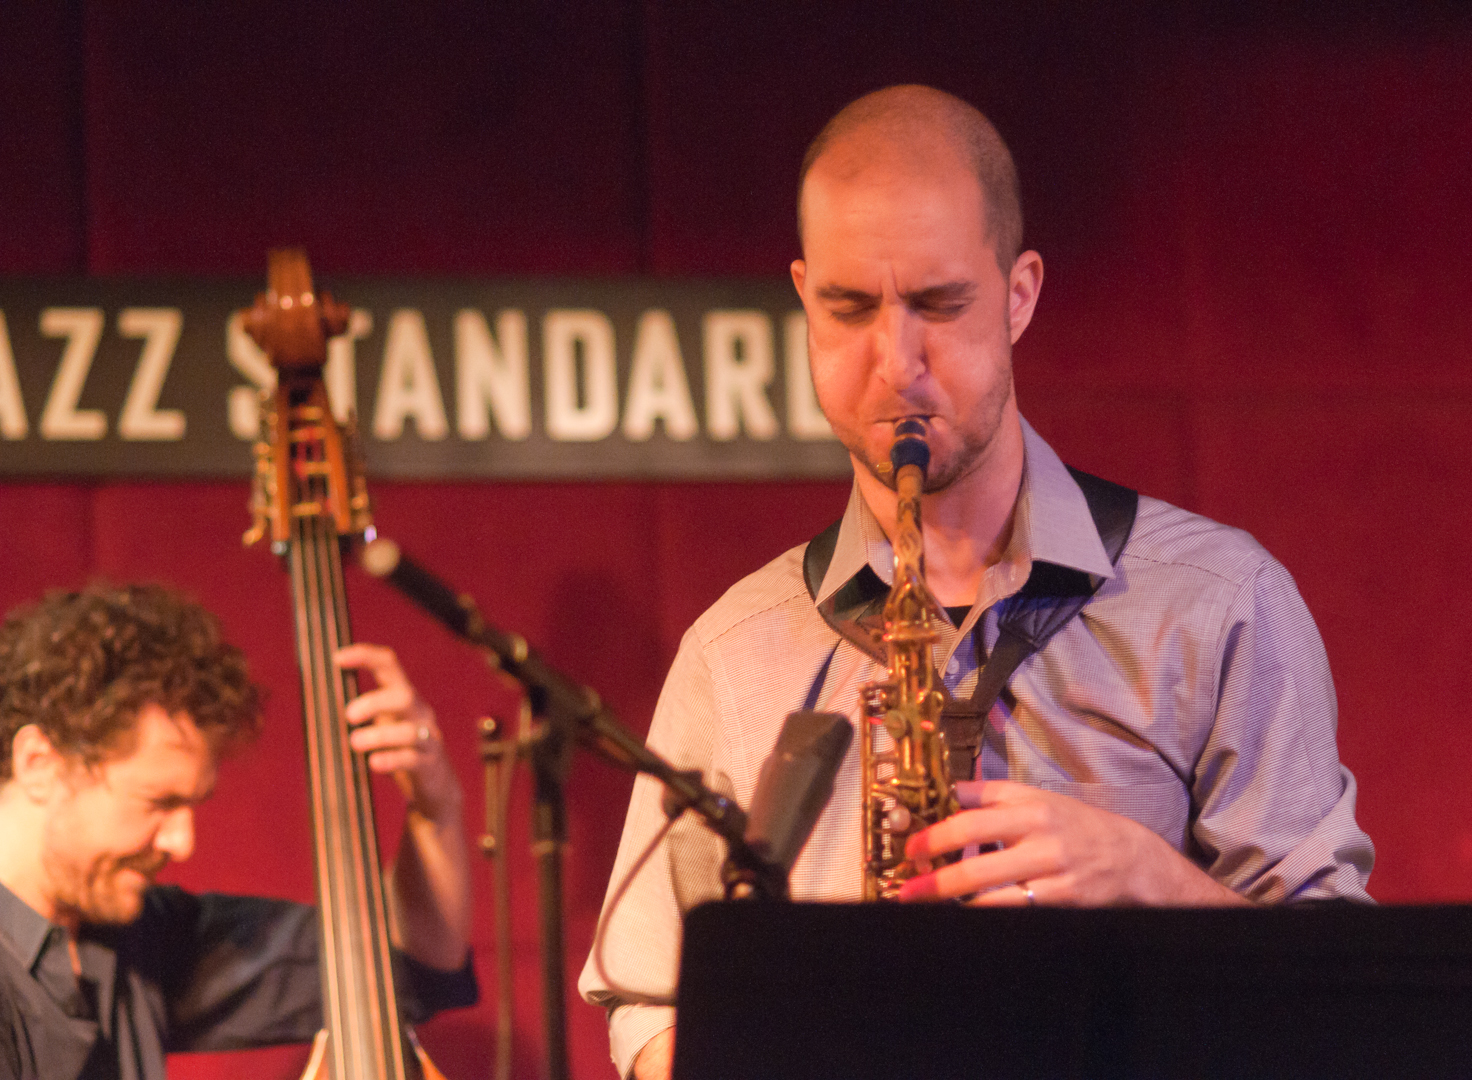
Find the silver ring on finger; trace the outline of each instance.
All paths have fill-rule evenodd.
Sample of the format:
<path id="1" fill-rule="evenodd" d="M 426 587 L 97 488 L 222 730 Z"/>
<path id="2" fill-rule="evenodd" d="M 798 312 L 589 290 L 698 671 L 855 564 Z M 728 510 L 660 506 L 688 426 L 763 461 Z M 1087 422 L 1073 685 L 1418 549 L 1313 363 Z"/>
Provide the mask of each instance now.
<path id="1" fill-rule="evenodd" d="M 1025 882 L 1021 883 L 1020 882 L 1028 907 L 1036 906 L 1037 901 L 1034 891 L 1030 885 Z"/>
<path id="2" fill-rule="evenodd" d="M 416 741 L 421 749 L 427 746 L 431 737 L 431 728 L 426 724 L 420 724 L 416 730 Z"/>

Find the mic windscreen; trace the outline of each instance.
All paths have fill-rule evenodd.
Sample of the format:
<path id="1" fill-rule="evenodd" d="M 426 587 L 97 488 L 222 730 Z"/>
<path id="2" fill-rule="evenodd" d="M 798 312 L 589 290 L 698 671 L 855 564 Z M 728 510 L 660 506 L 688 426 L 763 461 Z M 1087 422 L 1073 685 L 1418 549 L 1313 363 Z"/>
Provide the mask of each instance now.
<path id="1" fill-rule="evenodd" d="M 804 710 L 788 714 L 773 751 L 762 766 L 749 813 L 745 840 L 753 851 L 785 872 L 791 869 L 831 796 L 836 775 L 853 737 L 853 729 L 846 715 Z"/>

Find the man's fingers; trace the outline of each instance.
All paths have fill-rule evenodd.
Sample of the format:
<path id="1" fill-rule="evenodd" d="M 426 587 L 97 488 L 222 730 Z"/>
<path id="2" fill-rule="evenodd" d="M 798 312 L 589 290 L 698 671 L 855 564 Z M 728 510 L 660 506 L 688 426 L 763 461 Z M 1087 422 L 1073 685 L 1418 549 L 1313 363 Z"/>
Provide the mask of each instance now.
<path id="1" fill-rule="evenodd" d="M 354 750 L 365 753 L 397 748 L 403 748 L 418 751 L 428 749 L 435 740 L 436 733 L 431 725 L 407 721 L 395 721 L 387 723 L 364 726 L 353 731 L 350 736 L 350 743 Z"/>
<path id="2" fill-rule="evenodd" d="M 394 652 L 391 648 L 368 643 L 357 643 L 340 648 L 334 655 L 334 660 L 341 669 L 367 669 L 380 685 L 387 683 L 407 680 Z"/>
<path id="3" fill-rule="evenodd" d="M 980 808 L 1040 801 L 1048 797 L 1048 793 L 1030 785 L 1004 780 L 958 781 L 954 785 L 958 801 L 963 808 Z"/>
<path id="4" fill-rule="evenodd" d="M 985 785 L 985 781 L 958 781 L 952 784 L 959 804 L 962 809 L 977 809 L 981 807 L 982 790 Z"/>
<path id="5" fill-rule="evenodd" d="M 1014 844 L 1038 827 L 1034 815 L 1027 807 L 995 806 L 984 809 L 962 811 L 910 837 L 906 845 L 906 857 L 912 860 L 927 859 L 953 851 L 958 851 L 973 843 L 983 845 L 995 843 Z"/>
<path id="6" fill-rule="evenodd" d="M 376 687 L 360 694 L 347 705 L 345 715 L 349 723 L 360 724 L 381 716 L 399 716 L 428 710 L 408 680 L 393 649 L 368 643 L 360 643 L 340 648 L 333 657 L 339 668 L 365 670 L 372 675 Z"/>
<path id="7" fill-rule="evenodd" d="M 1056 861 L 1032 846 L 1023 846 L 974 856 L 911 879 L 901 889 L 900 900 L 926 900 L 962 897 L 1019 881 L 1045 877 L 1057 871 Z"/>
<path id="8" fill-rule="evenodd" d="M 364 722 L 382 714 L 394 715 L 407 713 L 414 708 L 418 700 L 412 688 L 405 683 L 384 686 L 362 693 L 348 704 L 345 715 L 350 723 Z"/>
<path id="9" fill-rule="evenodd" d="M 420 770 L 440 746 L 438 734 L 431 725 L 409 721 L 397 721 L 364 726 L 350 733 L 350 744 L 355 751 L 366 755 L 369 768 L 377 773 L 408 772 Z"/>
<path id="10" fill-rule="evenodd" d="M 1050 887 L 1046 878 L 1013 883 L 978 894 L 967 901 L 968 906 L 983 907 L 1010 907 L 1040 905 L 1050 903 L 1047 898 L 1050 892 Z"/>
<path id="11" fill-rule="evenodd" d="M 445 751 L 433 710 L 414 690 L 392 649 L 365 642 L 338 649 L 333 658 L 340 669 L 367 670 L 377 687 L 359 695 L 346 706 L 345 717 L 354 726 L 349 738 L 354 751 L 365 754 L 369 769 L 378 774 L 394 774 L 409 801 L 410 808 L 433 821 L 445 821 L 460 811 L 461 791 Z"/>
<path id="12" fill-rule="evenodd" d="M 410 772 L 422 763 L 422 756 L 419 751 L 412 749 L 397 749 L 395 750 L 382 750 L 370 754 L 367 759 L 370 770 L 379 773 Z"/>

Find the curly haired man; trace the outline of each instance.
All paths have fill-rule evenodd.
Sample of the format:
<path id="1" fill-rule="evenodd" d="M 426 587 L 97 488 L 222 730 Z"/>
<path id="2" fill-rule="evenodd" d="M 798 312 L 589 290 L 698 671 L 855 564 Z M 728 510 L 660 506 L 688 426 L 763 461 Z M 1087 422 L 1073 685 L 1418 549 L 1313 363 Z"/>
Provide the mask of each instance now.
<path id="1" fill-rule="evenodd" d="M 164 1054 L 172 1050 L 219 1049 L 310 1039 L 321 1025 L 316 922 L 311 909 L 279 900 L 192 894 L 152 882 L 168 861 L 188 859 L 194 848 L 193 808 L 211 794 L 218 760 L 258 730 L 261 698 L 240 651 L 223 640 L 217 619 L 202 607 L 161 586 L 96 584 L 78 592 L 58 592 L 11 614 L 0 628 L 0 1079 L 155 1078 L 164 1076 Z M 391 878 L 405 1007 L 413 1015 L 474 1001 L 475 987 L 467 959 L 468 886 L 459 792 L 428 707 L 414 692 L 390 650 L 360 644 L 338 653 L 340 666 L 368 669 L 378 685 L 348 706 L 354 745 L 377 771 L 403 771 L 410 779 L 410 814 Z"/>

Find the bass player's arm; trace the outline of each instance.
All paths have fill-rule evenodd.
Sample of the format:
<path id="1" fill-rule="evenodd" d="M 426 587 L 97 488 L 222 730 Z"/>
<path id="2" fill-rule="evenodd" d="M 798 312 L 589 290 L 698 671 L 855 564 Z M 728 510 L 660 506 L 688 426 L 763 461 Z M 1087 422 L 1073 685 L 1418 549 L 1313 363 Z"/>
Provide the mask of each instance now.
<path id="1" fill-rule="evenodd" d="M 394 945 L 420 962 L 442 970 L 459 969 L 465 962 L 471 919 L 468 854 L 463 821 L 463 793 L 445 750 L 433 711 L 409 683 L 392 649 L 361 643 L 342 648 L 335 656 L 340 667 L 370 672 L 377 685 L 347 705 L 348 722 L 361 725 L 350 738 L 354 749 L 367 754 L 371 770 L 396 775 L 409 803 L 398 852 L 386 873 Z"/>

